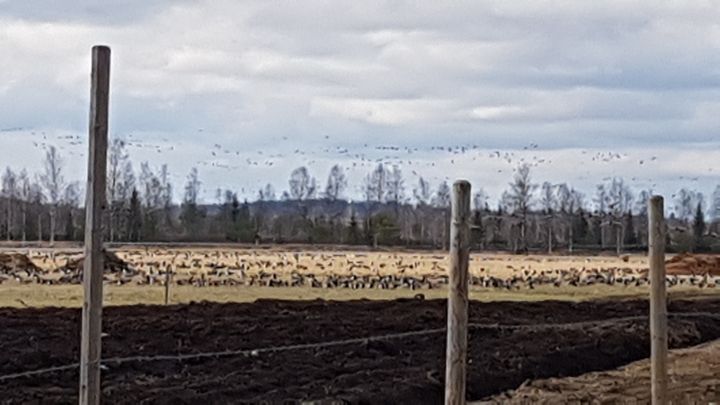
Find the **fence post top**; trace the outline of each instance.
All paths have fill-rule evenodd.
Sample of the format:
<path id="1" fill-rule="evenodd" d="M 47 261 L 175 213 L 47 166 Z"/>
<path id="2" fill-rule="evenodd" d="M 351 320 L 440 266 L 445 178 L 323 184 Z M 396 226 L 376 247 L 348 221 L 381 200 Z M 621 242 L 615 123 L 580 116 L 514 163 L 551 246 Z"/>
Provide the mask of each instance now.
<path id="1" fill-rule="evenodd" d="M 110 51 L 110 47 L 106 45 L 94 45 L 92 48 L 93 52 L 105 52 L 109 53 Z"/>
<path id="2" fill-rule="evenodd" d="M 654 195 L 650 197 L 650 202 L 655 202 L 653 203 L 661 202 L 664 200 L 663 196 L 659 195 Z"/>
<path id="3" fill-rule="evenodd" d="M 454 182 L 453 187 L 457 189 L 468 190 L 470 189 L 470 185 L 469 181 L 465 180 L 458 180 Z"/>

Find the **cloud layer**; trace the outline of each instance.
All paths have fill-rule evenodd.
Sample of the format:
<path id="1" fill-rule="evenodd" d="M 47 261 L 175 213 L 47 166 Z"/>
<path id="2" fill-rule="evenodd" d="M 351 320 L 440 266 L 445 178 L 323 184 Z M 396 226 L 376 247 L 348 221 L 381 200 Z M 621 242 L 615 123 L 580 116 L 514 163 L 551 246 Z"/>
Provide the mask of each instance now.
<path id="1" fill-rule="evenodd" d="M 114 136 L 134 137 L 152 145 L 172 145 L 158 153 L 156 149 L 131 151 L 135 158 L 169 163 L 179 182 L 192 165 L 199 165 L 208 195 L 217 186 L 247 189 L 248 197 L 260 183 L 272 182 L 284 190 L 290 168 L 306 163 L 323 179 L 328 166 L 337 160 L 352 170 L 366 169 L 378 159 L 402 164 L 404 170 L 439 179 L 467 176 L 498 191 L 508 180 L 487 156 L 495 149 L 523 154 L 523 146 L 538 144 L 533 156 L 552 162 L 538 166 L 538 176 L 573 182 L 586 190 L 609 174 L 645 178 L 662 191 L 692 185 L 708 193 L 716 182 L 717 160 L 701 153 L 718 146 L 720 117 L 720 9 L 713 2 L 677 3 L 542 1 L 535 2 L 479 1 L 456 2 L 210 1 L 129 0 L 109 2 L 96 1 L 0 0 L 0 127 L 9 130 L 0 134 L 10 147 L 0 149 L 0 158 L 10 162 L 19 152 L 30 169 L 37 168 L 42 153 L 30 145 L 45 131 L 51 142 L 64 134 L 84 134 L 87 123 L 89 48 L 99 42 L 113 47 L 111 128 Z M 634 169 L 619 164 L 595 165 L 586 158 L 601 152 L 626 154 Z M 432 148 L 439 145 L 476 145 L 475 153 L 451 157 Z M 638 165 L 648 150 L 659 159 L 656 167 Z M 390 154 L 376 146 L 396 145 L 402 152 Z M 79 178 L 82 174 L 81 159 L 69 169 Z M 568 176 L 569 164 L 583 166 Z M 699 177 L 696 183 L 685 183 L 685 176 Z"/>

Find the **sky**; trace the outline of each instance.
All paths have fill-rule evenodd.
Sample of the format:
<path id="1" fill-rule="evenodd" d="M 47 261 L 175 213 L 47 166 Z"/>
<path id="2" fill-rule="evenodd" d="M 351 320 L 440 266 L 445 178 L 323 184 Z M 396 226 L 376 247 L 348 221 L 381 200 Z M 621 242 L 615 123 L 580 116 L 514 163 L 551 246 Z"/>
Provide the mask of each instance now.
<path id="1" fill-rule="evenodd" d="M 361 198 L 361 180 L 379 161 L 402 168 L 408 197 L 422 175 L 435 186 L 444 180 L 466 179 L 495 199 L 506 188 L 518 163 L 531 163 L 534 181 L 566 182 L 592 197 L 595 185 L 619 175 L 636 189 L 651 189 L 669 198 L 683 186 L 710 195 L 720 181 L 720 6 L 717 2 L 543 1 L 391 1 L 79 0 L 0 0 L 0 165 L 39 171 L 45 147 L 59 146 L 68 179 L 82 181 L 86 176 L 90 51 L 96 43 L 112 47 L 110 136 L 126 139 L 136 170 L 144 160 L 156 168 L 167 163 L 179 197 L 189 168 L 197 166 L 203 186 L 203 200 L 212 202 L 218 187 L 234 189 L 243 198 L 254 199 L 260 186 L 270 182 L 279 193 L 287 189 L 290 170 L 305 165 L 323 186 L 332 164 L 342 164 L 350 181 L 346 198 Z"/>

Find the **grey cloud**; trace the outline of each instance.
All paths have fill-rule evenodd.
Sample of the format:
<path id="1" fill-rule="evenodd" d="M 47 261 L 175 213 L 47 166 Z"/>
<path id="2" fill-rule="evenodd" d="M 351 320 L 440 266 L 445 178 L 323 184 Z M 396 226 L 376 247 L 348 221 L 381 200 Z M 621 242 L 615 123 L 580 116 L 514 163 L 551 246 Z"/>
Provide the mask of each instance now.
<path id="1" fill-rule="evenodd" d="M 86 126 L 89 47 L 99 41 L 113 46 L 112 101 L 112 131 L 117 134 L 139 134 L 152 140 L 169 138 L 202 155 L 193 161 L 188 152 L 161 155 L 182 175 L 190 165 L 208 159 L 208 147 L 216 141 L 236 151 L 277 150 L 286 156 L 267 172 L 254 168 L 259 183 L 278 176 L 281 170 L 316 159 L 290 153 L 296 149 L 316 151 L 335 146 L 365 151 L 364 144 L 418 147 L 459 144 L 501 149 L 520 149 L 533 141 L 547 150 L 574 148 L 622 149 L 650 145 L 668 150 L 716 141 L 720 110 L 718 33 L 715 23 L 720 16 L 720 9 L 708 4 L 631 4 L 627 3 L 467 1 L 448 3 L 404 1 L 355 2 L 175 1 L 150 0 L 53 2 L 36 0 L 0 2 L 0 127 L 47 128 L 84 132 Z M 206 170 L 213 184 L 226 178 L 218 168 Z M 137 150 L 137 159 L 159 156 Z"/>
<path id="2" fill-rule="evenodd" d="M 119 25 L 135 23 L 167 8 L 173 4 L 187 3 L 183 0 L 172 1 L 164 0 L 115 0 L 111 1 L 99 0 L 78 0 L 66 1 L 44 0 L 5 0 L 4 2 L 0 1 L 0 15 L 5 17 L 14 18 L 30 21 L 49 22 L 67 22 L 97 25 Z"/>

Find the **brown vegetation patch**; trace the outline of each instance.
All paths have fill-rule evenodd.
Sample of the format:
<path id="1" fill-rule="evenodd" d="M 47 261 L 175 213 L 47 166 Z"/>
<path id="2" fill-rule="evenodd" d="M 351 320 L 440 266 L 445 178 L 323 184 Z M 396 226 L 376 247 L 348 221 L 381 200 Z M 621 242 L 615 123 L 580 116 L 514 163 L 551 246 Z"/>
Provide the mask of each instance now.
<path id="1" fill-rule="evenodd" d="M 0 273 L 7 274 L 16 271 L 26 272 L 28 274 L 34 274 L 42 271 L 41 269 L 32 262 L 26 255 L 18 253 L 0 253 Z"/>
<path id="2" fill-rule="evenodd" d="M 703 255 L 683 253 L 675 256 L 666 262 L 666 270 L 668 275 L 699 275 L 720 276 L 720 255 Z"/>

